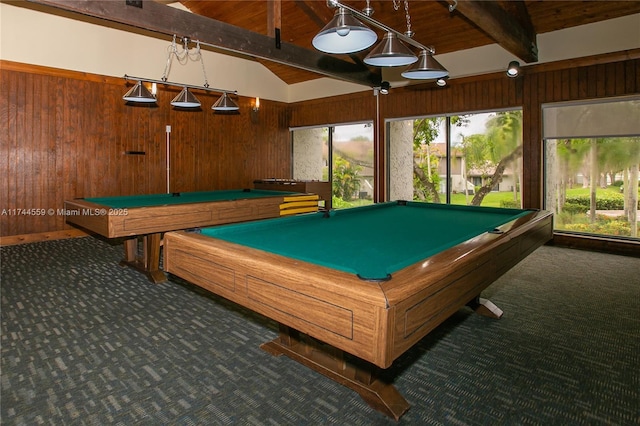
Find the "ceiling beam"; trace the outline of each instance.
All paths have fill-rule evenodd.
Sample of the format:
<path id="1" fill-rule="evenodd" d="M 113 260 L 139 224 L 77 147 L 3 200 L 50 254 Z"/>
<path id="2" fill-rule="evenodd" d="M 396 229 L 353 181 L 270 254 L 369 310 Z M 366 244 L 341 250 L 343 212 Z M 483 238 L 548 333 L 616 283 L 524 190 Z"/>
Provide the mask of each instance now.
<path id="1" fill-rule="evenodd" d="M 522 0 L 518 1 L 520 7 L 510 6 L 508 11 L 495 1 L 459 0 L 452 7 L 482 30 L 506 50 L 525 62 L 530 63 L 538 61 L 538 52 L 535 33 L 530 18 Z"/>
<path id="2" fill-rule="evenodd" d="M 148 0 L 133 2 L 122 0 L 26 0 L 31 3 L 47 6 L 95 18 L 166 35 L 189 36 L 193 41 L 197 40 L 221 50 L 271 61 L 317 73 L 329 77 L 372 87 L 380 86 L 381 76 L 367 67 L 286 43 L 281 43 L 280 48 L 276 48 L 273 38 L 218 21 Z M 143 7 L 137 7 L 126 3 L 139 3 Z"/>
<path id="3" fill-rule="evenodd" d="M 308 18 L 313 21 L 319 30 L 321 29 L 330 21 L 334 14 L 334 10 L 329 8 L 326 3 L 313 0 L 294 0 L 296 6 L 302 10 Z"/>
<path id="4" fill-rule="evenodd" d="M 281 0 L 272 0 L 267 2 L 267 35 L 271 37 L 276 37 L 276 30 L 281 29 Z"/>

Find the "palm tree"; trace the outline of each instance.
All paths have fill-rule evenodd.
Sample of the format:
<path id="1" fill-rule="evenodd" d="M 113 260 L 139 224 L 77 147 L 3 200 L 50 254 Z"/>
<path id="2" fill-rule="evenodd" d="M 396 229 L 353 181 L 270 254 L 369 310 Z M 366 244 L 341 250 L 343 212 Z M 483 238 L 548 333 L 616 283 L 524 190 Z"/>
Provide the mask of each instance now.
<path id="1" fill-rule="evenodd" d="M 504 176 L 504 172 L 507 166 L 511 165 L 514 171 L 521 169 L 518 165 L 522 155 L 522 111 L 513 111 L 499 112 L 486 123 L 487 132 L 484 138 L 473 138 L 472 141 L 480 143 L 479 147 L 468 148 L 476 154 L 473 155 L 482 155 L 486 161 L 496 165 L 493 173 L 476 192 L 471 202 L 472 205 L 480 205 L 484 197 L 496 187 L 500 184 Z M 514 179 L 514 186 L 518 184 L 518 179 Z"/>
<path id="2" fill-rule="evenodd" d="M 421 200 L 429 199 L 436 203 L 440 202 L 437 185 L 439 181 L 439 177 L 437 171 L 437 162 L 434 167 L 434 160 L 430 154 L 428 148 L 433 141 L 438 137 L 440 126 L 445 117 L 431 117 L 414 120 L 413 133 L 414 153 L 418 152 L 422 153 L 424 147 L 428 151 L 424 162 L 417 162 L 415 154 L 413 159 L 414 185 L 414 197 Z M 423 157 L 422 155 L 417 157 Z"/>

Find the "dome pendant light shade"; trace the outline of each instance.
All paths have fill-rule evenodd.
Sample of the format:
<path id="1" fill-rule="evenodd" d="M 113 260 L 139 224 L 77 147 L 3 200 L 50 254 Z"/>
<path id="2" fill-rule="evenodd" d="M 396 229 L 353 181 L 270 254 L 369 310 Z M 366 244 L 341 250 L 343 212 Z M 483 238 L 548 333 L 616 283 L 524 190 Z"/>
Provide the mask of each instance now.
<path id="1" fill-rule="evenodd" d="M 388 32 L 383 39 L 369 54 L 364 60 L 364 63 L 373 66 L 385 67 L 402 66 L 411 64 L 417 61 L 418 59 L 409 48 L 399 41 L 394 33 Z"/>
<path id="2" fill-rule="evenodd" d="M 440 79 L 448 76 L 448 71 L 433 57 L 431 53 L 424 50 L 422 50 L 418 58 L 418 62 L 400 74 L 407 79 L 420 79 L 424 80 L 433 79 Z"/>
<path id="3" fill-rule="evenodd" d="M 373 45 L 377 39 L 376 33 L 353 16 L 351 12 L 339 7 L 336 11 L 332 20 L 313 38 L 312 43 L 317 50 L 328 53 L 337 54 L 344 54 L 356 52 L 366 49 Z"/>
<path id="4" fill-rule="evenodd" d="M 231 98 L 230 99 L 225 91 L 222 96 L 214 103 L 211 109 L 218 111 L 232 111 L 239 110 L 238 106 Z"/>
<path id="5" fill-rule="evenodd" d="M 171 105 L 176 107 L 189 108 L 196 108 L 201 106 L 200 101 L 189 91 L 187 87 L 184 87 L 182 91 L 171 101 Z"/>
<path id="6" fill-rule="evenodd" d="M 123 100 L 130 102 L 139 103 L 155 103 L 156 99 L 142 83 L 140 80 L 123 96 Z"/>

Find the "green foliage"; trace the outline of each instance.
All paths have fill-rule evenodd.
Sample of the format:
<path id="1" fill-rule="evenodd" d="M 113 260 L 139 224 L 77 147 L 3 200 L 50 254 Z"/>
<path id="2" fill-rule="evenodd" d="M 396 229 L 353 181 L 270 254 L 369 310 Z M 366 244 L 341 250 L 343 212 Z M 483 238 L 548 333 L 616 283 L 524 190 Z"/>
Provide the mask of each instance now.
<path id="1" fill-rule="evenodd" d="M 602 193 L 598 193 L 596 197 L 596 210 L 624 210 L 624 198 L 623 194 L 609 191 Z M 589 209 L 591 203 L 590 196 L 580 195 L 576 196 L 567 197 L 565 206 L 562 208 L 566 210 L 566 204 L 570 204 L 583 206 Z M 640 210 L 640 200 L 638 203 L 638 207 Z"/>
<path id="2" fill-rule="evenodd" d="M 624 215 L 616 216 L 597 214 L 595 223 L 590 223 L 589 215 L 590 203 L 589 188 L 575 188 L 567 190 L 567 198 L 561 213 L 555 215 L 554 221 L 556 229 L 582 233 L 608 235 L 615 236 L 631 236 L 631 226 L 627 219 Z M 596 210 L 623 210 L 623 195 L 619 193 L 619 189 L 615 186 L 611 186 L 607 188 L 598 188 L 596 194 Z"/>
<path id="3" fill-rule="evenodd" d="M 500 200 L 500 207 L 503 208 L 520 208 L 521 206 L 519 201 L 515 201 L 511 199 L 512 200 Z"/>
<path id="4" fill-rule="evenodd" d="M 557 228 L 569 231 L 586 233 L 619 236 L 631 236 L 631 230 L 630 223 L 624 219 L 606 217 L 598 214 L 596 223 L 592 224 L 586 222 L 582 223 L 568 223 L 563 226 Z"/>
<path id="5" fill-rule="evenodd" d="M 373 204 L 373 201 L 369 199 L 359 199 L 351 201 L 346 201 L 333 195 L 332 200 L 332 209 L 339 209 L 350 208 Z"/>
<path id="6" fill-rule="evenodd" d="M 360 187 L 359 173 L 363 170 L 361 166 L 351 164 L 349 161 L 339 156 L 335 156 L 333 167 L 333 178 L 332 191 L 334 196 L 340 198 L 345 201 L 350 201 L 354 199 L 355 195 Z"/>
<path id="7" fill-rule="evenodd" d="M 483 200 L 502 179 L 505 168 L 516 163 L 522 155 L 522 110 L 496 112 L 486 123 L 486 133 L 471 135 L 463 138 L 462 147 L 467 171 L 471 168 L 490 170 L 495 167 L 495 171 L 475 193 L 472 204 L 477 205 L 483 205 Z"/>
<path id="8" fill-rule="evenodd" d="M 444 117 L 430 117 L 414 120 L 413 126 L 414 130 L 413 132 L 414 150 L 420 149 L 421 145 L 427 145 L 434 141 L 438 137 L 440 124 L 444 119 Z"/>
<path id="9" fill-rule="evenodd" d="M 567 202 L 563 207 L 562 211 L 573 215 L 578 214 L 583 214 L 589 211 L 589 207 L 581 204 L 577 204 L 569 202 Z"/>
<path id="10" fill-rule="evenodd" d="M 437 189 L 440 182 L 440 177 L 438 173 L 439 158 L 433 154 L 427 155 L 429 151 L 426 148 L 439 136 L 440 126 L 445 117 L 430 117 L 416 120 L 413 123 L 413 137 L 414 171 L 413 178 L 414 200 L 423 201 L 436 201 L 434 193 Z M 416 172 L 415 167 L 419 168 L 423 173 Z"/>

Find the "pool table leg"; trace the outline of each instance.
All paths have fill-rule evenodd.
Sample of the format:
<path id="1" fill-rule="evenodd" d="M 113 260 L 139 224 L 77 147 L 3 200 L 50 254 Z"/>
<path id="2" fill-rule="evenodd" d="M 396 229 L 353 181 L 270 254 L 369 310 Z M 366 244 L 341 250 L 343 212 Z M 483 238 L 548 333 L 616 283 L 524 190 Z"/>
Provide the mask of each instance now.
<path id="1" fill-rule="evenodd" d="M 345 358 L 343 351 L 333 347 L 314 340 L 303 339 L 299 332 L 281 324 L 279 337 L 269 342 L 262 344 L 261 348 L 272 355 L 277 356 L 285 355 L 294 360 L 357 392 L 371 407 L 397 420 L 409 409 L 410 406 L 394 385 L 379 380 L 376 375 L 377 367 L 364 361 L 356 363 Z"/>
<path id="2" fill-rule="evenodd" d="M 476 313 L 484 316 L 496 319 L 500 319 L 503 315 L 503 311 L 488 299 L 481 298 L 478 296 L 468 303 L 467 306 L 471 307 Z"/>
<path id="3" fill-rule="evenodd" d="M 125 256 L 119 265 L 132 267 L 144 273 L 154 283 L 160 283 L 167 280 L 166 276 L 159 266 L 160 254 L 161 236 L 160 232 L 142 236 L 143 251 L 142 256 L 138 256 L 138 237 L 128 238 L 124 243 Z"/>

